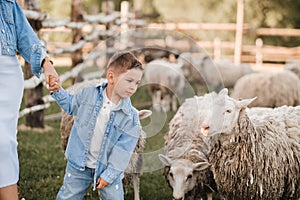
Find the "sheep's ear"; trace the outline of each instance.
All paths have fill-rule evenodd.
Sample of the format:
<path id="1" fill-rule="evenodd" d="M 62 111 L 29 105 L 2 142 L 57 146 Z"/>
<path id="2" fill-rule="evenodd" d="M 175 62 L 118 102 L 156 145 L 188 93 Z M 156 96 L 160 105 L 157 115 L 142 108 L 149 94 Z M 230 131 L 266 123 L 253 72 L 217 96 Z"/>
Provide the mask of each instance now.
<path id="1" fill-rule="evenodd" d="M 207 162 L 197 162 L 199 163 L 194 163 L 193 165 L 193 169 L 197 171 L 201 171 L 209 167 L 211 165 Z"/>
<path id="2" fill-rule="evenodd" d="M 148 117 L 152 114 L 152 111 L 150 110 L 140 110 L 139 113 L 139 117 L 140 119 L 144 119 Z"/>
<path id="3" fill-rule="evenodd" d="M 248 99 L 244 99 L 237 102 L 237 107 L 240 108 L 245 108 L 254 101 L 257 97 L 253 97 L 255 98 Z"/>
<path id="4" fill-rule="evenodd" d="M 223 88 L 218 94 L 219 94 L 219 96 L 229 95 L 228 94 L 228 89 L 227 88 Z"/>
<path id="5" fill-rule="evenodd" d="M 159 158 L 162 163 L 166 166 L 171 166 L 172 162 L 172 160 L 168 157 L 162 154 L 159 154 Z"/>

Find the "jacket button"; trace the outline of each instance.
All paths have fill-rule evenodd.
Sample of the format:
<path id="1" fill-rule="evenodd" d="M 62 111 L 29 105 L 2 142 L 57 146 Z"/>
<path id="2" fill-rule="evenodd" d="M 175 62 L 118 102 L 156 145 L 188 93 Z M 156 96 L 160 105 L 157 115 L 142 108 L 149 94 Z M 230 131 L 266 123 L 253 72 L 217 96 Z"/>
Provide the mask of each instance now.
<path id="1" fill-rule="evenodd" d="M 5 31 L 6 30 L 2 29 L 2 33 L 5 33 Z"/>

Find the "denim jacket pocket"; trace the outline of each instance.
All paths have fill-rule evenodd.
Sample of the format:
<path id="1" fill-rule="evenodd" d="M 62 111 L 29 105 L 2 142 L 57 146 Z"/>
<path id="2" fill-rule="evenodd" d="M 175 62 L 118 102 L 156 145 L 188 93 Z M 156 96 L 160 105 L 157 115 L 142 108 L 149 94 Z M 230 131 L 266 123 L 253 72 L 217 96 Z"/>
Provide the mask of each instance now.
<path id="1" fill-rule="evenodd" d="M 139 137 L 139 133 L 140 131 L 139 126 L 127 127 L 120 128 L 119 126 L 115 125 L 114 125 L 116 130 L 117 130 L 116 138 L 117 137 L 121 137 L 119 136 L 123 135 L 127 137 L 134 137 L 138 138 Z"/>
<path id="2" fill-rule="evenodd" d="M 113 125 L 113 131 L 111 135 L 111 142 L 115 144 L 120 136 L 123 134 L 123 130 L 119 127 L 117 125 Z"/>
<path id="3" fill-rule="evenodd" d="M 93 104 L 90 104 L 86 102 L 83 102 L 79 109 L 77 114 L 76 119 L 77 122 L 80 127 L 85 127 L 89 125 L 87 124 L 89 124 L 93 114 L 94 106 Z"/>

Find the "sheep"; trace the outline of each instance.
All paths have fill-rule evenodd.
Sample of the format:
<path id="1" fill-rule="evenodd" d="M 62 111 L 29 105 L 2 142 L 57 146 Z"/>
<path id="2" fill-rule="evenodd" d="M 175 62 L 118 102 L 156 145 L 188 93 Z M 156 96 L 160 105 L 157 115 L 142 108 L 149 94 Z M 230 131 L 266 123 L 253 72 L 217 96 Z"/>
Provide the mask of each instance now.
<path id="1" fill-rule="evenodd" d="M 255 73 L 251 67 L 248 63 L 242 63 L 238 65 L 236 65 L 230 61 L 224 60 L 222 61 L 216 62 L 217 67 L 220 72 L 222 80 L 224 87 L 229 88 L 233 88 L 237 80 L 247 74 Z"/>
<path id="2" fill-rule="evenodd" d="M 177 101 L 176 97 L 183 95 L 183 90 L 185 86 L 185 79 L 181 70 L 182 65 L 179 63 L 172 63 L 163 59 L 158 59 L 151 62 L 145 65 L 144 80 L 148 87 L 148 89 L 152 99 L 152 103 L 154 110 L 159 112 L 164 111 L 166 112 L 170 110 L 170 106 L 172 103 L 172 110 L 175 111 L 177 110 Z"/>
<path id="3" fill-rule="evenodd" d="M 173 191 L 173 199 L 184 199 L 184 195 L 192 196 L 196 198 L 207 196 L 209 200 L 212 200 L 212 193 L 217 190 L 211 171 L 207 165 L 207 157 L 210 151 L 209 142 L 199 134 L 200 130 L 201 113 L 194 110 L 199 111 L 202 109 L 198 107 L 200 101 L 202 101 L 203 97 L 188 98 L 180 107 L 170 122 L 168 132 L 165 136 L 165 155 L 160 154 L 159 157 L 164 166 L 164 175 L 166 180 Z"/>
<path id="4" fill-rule="evenodd" d="M 228 89 L 226 88 L 219 92 L 213 99 L 204 100 L 206 106 L 201 106 L 204 117 L 201 123 L 201 133 L 205 136 L 210 138 L 211 144 L 211 150 L 208 157 L 208 161 L 211 167 L 218 190 L 222 198 L 227 199 L 300 199 L 300 137 L 299 130 L 300 124 L 299 115 L 293 116 L 289 113 L 295 108 L 287 107 L 291 110 L 282 111 L 287 108 L 282 108 L 278 115 L 281 119 L 277 119 L 275 124 L 263 117 L 255 120 L 247 114 L 247 106 L 257 98 L 238 100 L 228 96 Z M 297 129 L 288 131 L 284 128 L 276 123 L 282 119 L 287 126 L 290 117 L 298 117 L 296 124 Z M 295 112 L 299 114 L 299 106 Z"/>
<path id="5" fill-rule="evenodd" d="M 294 129 L 298 129 L 299 127 L 299 134 L 300 132 L 300 119 L 296 116 L 300 116 L 300 106 L 285 106 L 287 105 L 279 107 L 274 108 L 264 107 L 256 107 L 248 108 L 246 109 L 247 113 L 251 119 L 260 121 L 265 120 L 269 121 L 272 124 L 287 130 L 288 135 L 289 134 L 293 134 L 295 132 Z"/>
<path id="6" fill-rule="evenodd" d="M 249 74 L 242 77 L 237 81 L 232 92 L 230 96 L 234 98 L 248 98 L 256 96 L 259 98 L 248 107 L 277 107 L 285 105 L 292 106 L 299 105 L 300 101 L 300 81 L 298 77 L 294 73 L 287 70 L 281 70 L 280 72 L 274 73 L 270 73 L 264 72 Z"/>
<path id="7" fill-rule="evenodd" d="M 192 171 L 194 176 L 200 177 L 196 180 L 199 182 L 202 180 L 199 175 L 201 170 L 199 171 L 194 170 L 200 168 L 195 168 L 196 165 L 187 159 L 182 159 L 184 156 L 187 157 L 194 154 L 194 156 L 196 151 L 192 151 L 195 145 L 192 143 L 198 140 L 194 138 L 196 137 L 200 131 L 200 124 L 204 122 L 205 114 L 204 110 L 207 105 L 205 102 L 210 102 L 216 97 L 216 93 L 212 92 L 203 96 L 186 99 L 173 118 L 170 123 L 168 132 L 165 136 L 165 148 L 166 156 L 160 155 L 160 159 L 165 166 L 164 174 L 166 179 L 173 190 L 173 197 L 182 197 L 189 190 L 196 191 L 197 187 L 194 186 L 195 182 L 191 182 L 186 186 L 183 181 Z M 247 109 L 250 118 L 260 122 L 269 121 L 272 125 L 276 125 L 276 127 L 286 130 L 290 138 L 300 138 L 300 117 L 296 117 L 300 115 L 300 106 L 295 108 L 284 106 L 282 107 L 273 109 L 269 108 L 256 108 Z M 199 149 L 202 149 L 196 154 L 199 160 L 205 162 L 209 156 L 211 147 L 209 138 L 206 138 L 205 143 L 203 143 L 203 138 L 198 138 Z M 210 180 L 209 186 L 213 189 L 210 191 L 218 191 L 214 186 L 214 179 L 210 177 L 203 180 Z M 210 172 L 212 171 L 208 170 L 201 177 L 209 177 Z M 296 145 L 300 150 L 299 145 L 300 141 L 293 140 Z M 172 173 L 173 178 L 169 177 Z M 294 116 L 290 116 L 292 112 Z"/>
<path id="8" fill-rule="evenodd" d="M 299 62 L 295 62 L 287 63 L 285 64 L 284 69 L 289 70 L 295 73 L 298 77 L 300 80 L 300 62 L 298 61 Z"/>
<path id="9" fill-rule="evenodd" d="M 132 181 L 134 190 L 134 200 L 140 200 L 139 187 L 139 178 L 141 174 L 142 167 L 143 161 L 142 155 L 146 140 L 146 134 L 141 128 L 141 133 L 134 151 L 132 155 L 125 173 L 123 181 L 125 190 L 126 191 L 125 185 L 129 185 Z M 65 151 L 69 137 L 72 126 L 74 121 L 74 117 L 66 114 L 62 109 L 62 115 L 60 127 L 61 133 L 61 144 L 63 151 Z M 91 85 L 96 85 L 106 80 L 104 79 L 96 80 L 98 79 L 95 79 L 86 81 L 77 83 L 67 90 L 71 93 L 75 93 L 84 87 Z M 149 117 L 153 113 L 149 110 L 139 110 L 139 118 L 142 119 Z"/>
<path id="10" fill-rule="evenodd" d="M 185 52 L 179 55 L 178 62 L 183 63 L 183 69 L 185 76 L 191 82 L 197 83 L 197 94 L 203 93 L 203 86 L 207 87 L 209 91 L 220 91 L 223 87 L 232 88 L 237 80 L 241 77 L 249 73 L 253 73 L 253 70 L 248 63 L 243 63 L 237 66 L 233 63 L 229 61 L 225 61 L 225 60 L 217 62 L 213 62 L 209 56 L 199 53 L 193 53 Z"/>

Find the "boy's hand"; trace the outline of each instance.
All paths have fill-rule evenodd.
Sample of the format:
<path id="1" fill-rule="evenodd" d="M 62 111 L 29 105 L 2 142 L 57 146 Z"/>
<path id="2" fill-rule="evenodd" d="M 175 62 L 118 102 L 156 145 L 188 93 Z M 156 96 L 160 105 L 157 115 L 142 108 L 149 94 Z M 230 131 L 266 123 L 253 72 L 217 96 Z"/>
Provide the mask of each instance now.
<path id="1" fill-rule="evenodd" d="M 109 183 L 108 183 L 103 179 L 100 177 L 97 179 L 96 185 L 97 184 L 96 188 L 98 189 L 102 189 L 109 185 Z"/>
<path id="2" fill-rule="evenodd" d="M 60 80 L 58 79 L 54 76 L 53 75 L 49 75 L 48 78 L 48 80 L 49 84 L 47 84 L 47 88 L 51 91 L 53 92 L 57 92 L 59 91 L 61 87 L 60 84 Z"/>

